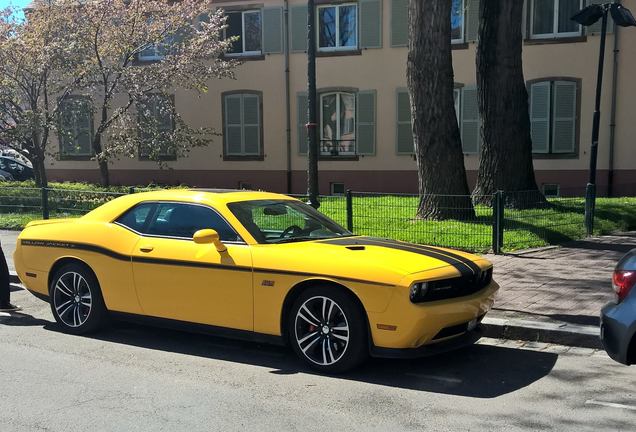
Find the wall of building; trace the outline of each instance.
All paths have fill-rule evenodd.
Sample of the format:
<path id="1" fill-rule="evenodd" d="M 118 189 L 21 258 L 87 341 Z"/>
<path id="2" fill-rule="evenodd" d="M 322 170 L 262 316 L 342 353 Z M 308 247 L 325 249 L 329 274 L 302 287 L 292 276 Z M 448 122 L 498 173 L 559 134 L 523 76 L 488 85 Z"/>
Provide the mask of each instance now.
<path id="1" fill-rule="evenodd" d="M 284 54 L 268 54 L 261 60 L 247 61 L 236 70 L 236 80 L 214 80 L 209 83 L 210 91 L 202 96 L 175 88 L 175 104 L 185 121 L 194 126 L 210 126 L 222 131 L 221 93 L 233 90 L 256 90 L 262 92 L 264 161 L 223 161 L 223 140 L 218 136 L 208 148 L 194 149 L 190 156 L 169 163 L 169 168 L 160 170 L 154 162 L 122 158 L 111 165 L 112 180 L 117 183 L 138 184 L 153 181 L 164 183 L 185 183 L 199 186 L 238 187 L 241 182 L 256 188 L 287 191 Z M 344 183 L 346 188 L 363 191 L 417 192 L 417 178 L 413 156 L 396 153 L 396 90 L 406 86 L 406 69 L 407 49 L 390 47 L 391 0 L 383 0 L 383 49 L 363 49 L 360 54 L 317 58 L 318 88 L 348 87 L 377 92 L 377 128 L 376 155 L 361 156 L 355 161 L 346 160 L 320 161 L 321 193 L 328 193 L 331 182 Z M 569 158 L 536 158 L 534 162 L 538 183 L 558 183 L 564 191 L 570 188 L 583 190 L 587 177 L 596 72 L 600 36 L 588 35 L 566 42 L 557 43 L 530 41 L 523 45 L 524 74 L 527 81 L 550 77 L 577 78 L 581 81 L 578 156 Z M 636 82 L 632 78 L 636 64 L 636 29 L 619 29 L 619 49 L 614 164 L 615 194 L 636 193 L 636 157 L 633 147 L 636 125 L 632 118 Z M 293 193 L 305 191 L 306 156 L 298 153 L 296 94 L 306 90 L 306 54 L 293 52 L 290 57 L 292 167 Z M 607 42 L 598 165 L 598 183 L 602 194 L 606 189 L 610 167 L 609 145 L 614 34 L 609 34 Z M 96 161 L 61 161 L 51 159 L 50 178 L 97 180 Z M 455 81 L 467 85 L 475 85 L 475 43 L 467 43 L 453 50 Z M 474 182 L 479 162 L 478 155 L 466 155 L 465 162 L 470 182 Z M 257 4 L 266 6 L 283 5 L 282 0 L 262 0 Z M 255 2 L 237 1 L 216 1 L 226 7 Z M 636 0 L 626 0 L 624 5 L 636 11 Z M 290 0 L 290 5 L 305 4 L 303 0 Z"/>

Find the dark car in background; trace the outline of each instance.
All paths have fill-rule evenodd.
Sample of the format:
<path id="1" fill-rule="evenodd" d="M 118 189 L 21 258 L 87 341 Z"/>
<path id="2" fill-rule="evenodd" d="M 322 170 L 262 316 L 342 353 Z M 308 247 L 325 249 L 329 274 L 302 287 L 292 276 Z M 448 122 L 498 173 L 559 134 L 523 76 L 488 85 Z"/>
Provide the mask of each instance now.
<path id="1" fill-rule="evenodd" d="M 8 172 L 12 176 L 14 180 L 21 181 L 33 179 L 34 177 L 33 169 L 27 165 L 17 159 L 5 156 L 0 156 L 0 171 Z"/>
<path id="2" fill-rule="evenodd" d="M 0 181 L 13 181 L 14 179 L 12 175 L 6 171 L 0 170 Z"/>
<path id="3" fill-rule="evenodd" d="M 615 301 L 609 303 L 601 310 L 601 337 L 605 350 L 611 358 L 621 363 L 628 365 L 636 363 L 636 249 L 632 249 L 618 263 L 613 274 L 612 283 L 616 296 Z"/>

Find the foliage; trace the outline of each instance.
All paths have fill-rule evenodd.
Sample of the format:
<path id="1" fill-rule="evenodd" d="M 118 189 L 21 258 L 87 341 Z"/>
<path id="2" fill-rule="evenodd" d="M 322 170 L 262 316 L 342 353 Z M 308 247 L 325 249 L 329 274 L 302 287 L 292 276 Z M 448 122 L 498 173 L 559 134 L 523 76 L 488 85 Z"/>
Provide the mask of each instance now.
<path id="1" fill-rule="evenodd" d="M 64 37 L 69 27 L 63 22 L 56 22 L 54 18 L 58 15 L 52 1 L 38 1 L 38 7 L 30 12 L 27 20 L 17 20 L 14 14 L 15 10 L 10 7 L 0 10 L 0 142 L 20 152 L 32 162 L 38 184 L 46 185 L 46 178 L 44 170 L 44 157 L 50 154 L 49 144 L 51 133 L 56 130 L 59 111 L 66 98 L 77 88 L 82 77 L 81 72 L 74 76 L 73 72 L 82 60 L 69 54 L 75 49 L 75 44 Z"/>

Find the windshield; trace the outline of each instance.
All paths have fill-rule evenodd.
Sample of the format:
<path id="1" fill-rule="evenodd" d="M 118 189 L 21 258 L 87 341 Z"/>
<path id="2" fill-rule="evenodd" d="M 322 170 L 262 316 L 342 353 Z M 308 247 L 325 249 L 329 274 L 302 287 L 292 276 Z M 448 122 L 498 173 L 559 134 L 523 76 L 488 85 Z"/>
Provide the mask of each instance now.
<path id="1" fill-rule="evenodd" d="M 230 210 L 255 239 L 258 243 L 279 243 L 312 240 L 348 236 L 353 234 L 320 213 L 310 206 L 298 201 L 282 200 L 254 200 L 250 201 L 235 202 L 227 205 Z"/>

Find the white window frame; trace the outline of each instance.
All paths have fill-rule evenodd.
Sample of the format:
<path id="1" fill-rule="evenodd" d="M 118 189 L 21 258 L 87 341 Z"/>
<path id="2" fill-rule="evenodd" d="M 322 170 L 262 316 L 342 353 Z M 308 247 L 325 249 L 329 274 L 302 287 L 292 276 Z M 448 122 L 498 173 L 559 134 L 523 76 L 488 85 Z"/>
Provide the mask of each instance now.
<path id="1" fill-rule="evenodd" d="M 552 33 L 546 33 L 534 34 L 534 28 L 535 4 L 536 0 L 531 0 L 530 16 L 529 23 L 530 29 L 529 33 L 531 39 L 550 39 L 572 37 L 576 37 L 582 35 L 582 29 L 581 25 L 578 26 L 579 30 L 575 32 L 558 32 L 559 8 L 559 4 L 561 0 L 554 0 L 554 8 L 552 29 Z M 580 8 L 583 8 L 583 0 L 579 0 Z"/>
<path id="2" fill-rule="evenodd" d="M 321 148 L 323 141 L 328 141 L 324 136 L 323 100 L 325 97 L 335 95 L 336 97 L 336 130 L 334 134 L 334 139 L 330 140 L 331 141 L 341 141 L 342 131 L 347 125 L 341 125 L 341 95 L 345 94 L 353 97 L 355 106 L 354 107 L 353 129 L 354 137 L 354 147 L 353 152 L 342 152 L 338 151 L 338 156 L 354 156 L 358 154 L 357 150 L 358 146 L 357 138 L 357 106 L 358 102 L 357 97 L 357 93 L 346 91 L 334 91 L 330 92 L 321 93 L 319 98 L 320 104 L 320 134 Z M 320 156 L 332 156 L 331 152 L 324 152 L 320 151 Z"/>
<path id="3" fill-rule="evenodd" d="M 228 127 L 228 123 L 229 116 L 227 99 L 240 99 L 240 103 L 239 107 L 241 120 L 240 124 L 241 132 L 241 152 L 229 152 L 229 145 L 226 137 L 224 137 L 224 153 L 225 157 L 257 157 L 262 155 L 263 149 L 263 145 L 262 112 L 262 103 L 261 94 L 253 92 L 245 92 L 243 93 L 231 93 L 223 95 L 224 125 L 224 130 L 227 131 Z M 245 96 L 252 96 L 257 98 L 258 108 L 258 124 L 245 124 L 244 112 Z M 258 126 L 258 148 L 256 152 L 246 152 L 245 147 L 245 127 L 247 126 L 251 127 Z M 238 125 L 232 125 L 235 127 Z"/>
<path id="4" fill-rule="evenodd" d="M 84 157 L 93 155 L 92 144 L 93 136 L 94 134 L 92 120 L 93 122 L 92 107 L 92 100 L 88 97 L 78 96 L 72 96 L 67 99 L 80 100 L 86 104 L 89 111 L 88 121 L 89 147 L 88 152 L 68 152 L 66 147 L 63 142 L 60 150 L 63 157 Z M 73 112 L 73 124 L 72 129 L 70 132 L 73 137 L 73 147 L 78 149 L 77 141 L 81 127 L 80 129 L 78 126 L 77 112 Z M 69 105 L 63 105 L 66 110 Z M 74 103 L 69 100 L 68 103 Z"/>
<path id="5" fill-rule="evenodd" d="M 263 51 L 263 18 L 262 9 L 248 9 L 250 10 L 231 11 L 226 11 L 226 14 L 241 14 L 241 35 L 242 53 L 226 53 L 227 56 L 230 57 L 253 56 L 262 55 Z M 260 37 L 261 43 L 261 50 L 253 51 L 246 51 L 246 47 L 245 45 L 246 41 L 245 32 L 245 14 L 258 13 L 260 17 L 261 29 L 261 33 Z M 227 32 L 228 31 L 224 30 L 224 36 L 227 37 Z"/>
<path id="6" fill-rule="evenodd" d="M 348 51 L 354 51 L 359 49 L 360 40 L 359 39 L 359 8 L 357 3 L 342 3 L 340 4 L 330 4 L 320 5 L 317 7 L 316 20 L 316 38 L 317 50 L 321 52 Z M 356 20 L 355 24 L 356 28 L 356 46 L 340 46 L 340 19 L 339 8 L 348 6 L 354 6 L 356 9 Z M 335 8 L 336 10 L 336 47 L 320 47 L 320 9 Z"/>
<path id="7" fill-rule="evenodd" d="M 454 95 L 454 104 L 458 126 L 461 130 L 461 118 L 462 96 L 463 94 L 462 87 L 455 87 L 453 91 Z"/>
<path id="8" fill-rule="evenodd" d="M 461 4 L 460 8 L 461 12 L 461 33 L 460 38 L 454 38 L 456 39 L 451 38 L 451 43 L 453 44 L 457 44 L 464 43 L 465 41 L 465 27 L 466 29 L 465 23 L 466 17 L 465 4 L 465 0 L 461 0 Z M 452 31 L 452 26 L 451 28 L 451 33 Z M 452 15 L 452 11 L 451 9 L 451 13 Z"/>

